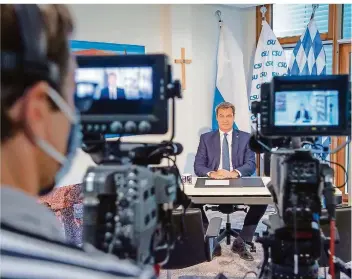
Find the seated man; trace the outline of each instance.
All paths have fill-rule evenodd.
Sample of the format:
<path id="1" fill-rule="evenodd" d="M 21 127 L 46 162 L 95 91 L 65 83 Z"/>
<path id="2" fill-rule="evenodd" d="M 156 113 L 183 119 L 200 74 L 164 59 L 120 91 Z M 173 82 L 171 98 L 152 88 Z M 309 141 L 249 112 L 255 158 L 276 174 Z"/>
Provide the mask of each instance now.
<path id="1" fill-rule="evenodd" d="M 308 110 L 306 109 L 304 104 L 302 103 L 301 103 L 299 111 L 298 109 L 295 116 L 295 122 L 299 121 L 306 122 L 310 122 L 312 118 L 311 119 L 310 114 Z"/>
<path id="2" fill-rule="evenodd" d="M 250 176 L 254 173 L 256 168 L 255 159 L 255 154 L 249 148 L 248 143 L 250 137 L 248 133 L 237 130 L 233 130 L 234 117 L 235 113 L 235 108 L 231 103 L 223 102 L 216 107 L 216 114 L 219 127 L 219 130 L 206 133 L 201 136 L 199 145 L 195 159 L 194 166 L 195 174 L 200 177 L 208 177 L 216 179 L 221 179 L 236 178 Z M 244 242 L 251 242 L 258 224 L 260 220 L 266 211 L 267 205 L 251 205 L 244 221 L 243 227 L 238 238 L 236 238 L 232 246 L 232 251 L 239 254 L 242 259 L 249 260 L 254 260 Z M 202 217 L 207 227 L 208 221 L 203 209 L 203 205 L 197 205 L 193 207 L 201 208 Z"/>

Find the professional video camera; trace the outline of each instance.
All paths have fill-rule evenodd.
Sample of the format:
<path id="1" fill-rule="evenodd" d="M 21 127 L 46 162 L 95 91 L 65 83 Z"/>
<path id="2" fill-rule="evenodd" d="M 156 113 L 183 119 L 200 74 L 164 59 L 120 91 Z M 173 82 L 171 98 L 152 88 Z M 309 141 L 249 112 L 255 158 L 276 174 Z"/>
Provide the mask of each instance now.
<path id="1" fill-rule="evenodd" d="M 181 144 L 173 142 L 175 125 L 175 98 L 181 98 L 181 90 L 179 81 L 172 82 L 171 68 L 165 55 L 130 55 L 126 56 L 77 56 L 78 67 L 76 74 L 76 89 L 75 102 L 81 113 L 81 127 L 84 137 L 83 150 L 91 155 L 98 166 L 89 168 L 84 178 L 83 189 L 84 220 L 83 225 L 83 239 L 103 251 L 114 254 L 121 258 L 134 260 L 138 265 L 155 264 L 154 253 L 163 249 L 170 251 L 176 238 L 172 231 L 171 216 L 175 203 L 186 207 L 190 202 L 180 189 L 180 180 L 177 166 L 152 168 L 147 166 L 160 164 L 161 159 L 180 154 L 183 148 Z M 122 142 L 122 136 L 129 138 L 134 135 L 157 134 L 167 134 L 169 127 L 169 102 L 172 102 L 172 134 L 170 140 L 155 144 Z"/>
<path id="2" fill-rule="evenodd" d="M 333 182 L 333 169 L 325 162 L 312 156 L 329 150 L 318 148 L 316 142 L 308 137 L 323 136 L 351 136 L 351 94 L 349 90 L 348 76 L 285 76 L 283 77 L 274 77 L 271 83 L 261 85 L 261 102 L 253 102 L 251 108 L 257 128 L 251 139 L 250 144 L 252 150 L 258 153 L 271 153 L 271 167 L 270 172 L 271 182 L 268 187 L 272 195 L 274 203 L 277 209 L 277 221 L 272 223 L 264 236 L 257 239 L 263 246 L 264 252 L 264 259 L 259 278 L 288 278 L 313 279 L 318 278 L 319 259 L 324 251 L 330 258 L 330 274 L 335 278 L 340 276 L 340 271 L 351 276 L 351 272 L 334 254 L 335 241 L 338 241 L 335 225 L 335 210 L 336 206 Z M 319 226 L 324 222 L 330 223 L 330 236 L 325 238 Z M 322 217 L 322 196 L 324 199 L 328 215 L 327 219 Z M 301 147 L 307 143 L 314 147 L 310 150 Z M 349 141 L 330 153 L 334 153 L 343 148 Z"/>

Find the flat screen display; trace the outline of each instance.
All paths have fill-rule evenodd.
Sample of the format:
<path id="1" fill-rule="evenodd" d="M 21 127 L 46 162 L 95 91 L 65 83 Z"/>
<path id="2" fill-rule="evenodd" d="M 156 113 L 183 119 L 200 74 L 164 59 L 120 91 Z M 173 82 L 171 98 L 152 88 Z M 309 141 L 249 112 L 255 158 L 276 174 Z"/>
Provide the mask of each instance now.
<path id="1" fill-rule="evenodd" d="M 75 79 L 77 87 L 76 90 L 76 98 L 84 98 L 89 97 L 95 100 L 147 100 L 152 98 L 153 90 L 152 67 L 122 67 L 120 68 L 80 68 L 76 70 Z"/>
<path id="2" fill-rule="evenodd" d="M 274 125 L 279 127 L 282 126 L 325 126 L 339 126 L 339 111 L 338 90 L 322 90 L 314 91 L 310 90 L 308 91 L 283 91 L 275 92 L 275 100 Z"/>

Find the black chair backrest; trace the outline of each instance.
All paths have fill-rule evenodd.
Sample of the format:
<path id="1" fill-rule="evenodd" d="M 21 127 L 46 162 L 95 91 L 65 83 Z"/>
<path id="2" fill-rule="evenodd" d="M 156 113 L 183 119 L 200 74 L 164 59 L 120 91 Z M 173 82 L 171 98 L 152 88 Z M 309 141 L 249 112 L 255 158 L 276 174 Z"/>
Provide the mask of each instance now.
<path id="1" fill-rule="evenodd" d="M 207 261 L 206 254 L 206 250 L 204 237 L 205 233 L 203 227 L 201 212 L 198 208 L 194 208 L 190 209 L 187 209 L 185 215 L 183 216 L 184 213 L 183 210 L 174 210 L 172 218 L 175 226 L 176 233 L 180 234 L 182 226 L 182 216 L 184 219 L 184 235 L 181 240 L 176 242 L 175 246 L 171 253 L 168 263 L 161 268 L 166 269 L 177 269 L 184 268 L 198 264 Z"/>

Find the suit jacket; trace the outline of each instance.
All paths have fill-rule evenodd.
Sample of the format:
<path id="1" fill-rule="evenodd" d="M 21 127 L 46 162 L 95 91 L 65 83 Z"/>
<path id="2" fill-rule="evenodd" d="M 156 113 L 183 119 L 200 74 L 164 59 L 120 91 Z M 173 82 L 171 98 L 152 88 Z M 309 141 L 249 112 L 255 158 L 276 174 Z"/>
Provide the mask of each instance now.
<path id="1" fill-rule="evenodd" d="M 221 148 L 220 144 L 220 135 L 219 130 L 210 132 L 201 135 L 200 141 L 195 159 L 194 166 L 194 170 L 196 175 L 202 177 L 207 176 L 207 173 L 211 171 L 217 171 L 219 167 L 220 163 Z M 255 157 L 255 153 L 249 149 L 249 144 L 250 134 L 242 131 L 237 130 L 233 130 L 232 137 L 232 163 L 233 169 L 240 171 L 242 176 L 250 176 L 254 173 L 256 168 Z"/>
<path id="2" fill-rule="evenodd" d="M 304 110 L 304 119 L 308 121 L 310 120 L 309 112 L 306 110 Z M 301 118 L 301 112 L 299 109 L 296 114 L 295 120 L 297 121 L 297 120 Z"/>
<path id="3" fill-rule="evenodd" d="M 110 99 L 109 89 L 110 88 L 106 87 L 102 89 L 101 92 L 100 98 L 103 99 Z M 116 89 L 117 93 L 117 99 L 125 99 L 125 93 L 124 89 L 120 88 L 118 88 Z"/>

